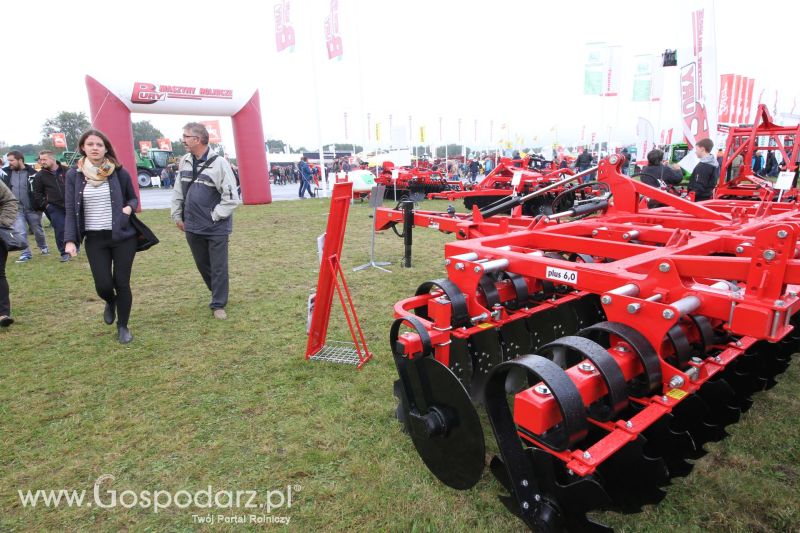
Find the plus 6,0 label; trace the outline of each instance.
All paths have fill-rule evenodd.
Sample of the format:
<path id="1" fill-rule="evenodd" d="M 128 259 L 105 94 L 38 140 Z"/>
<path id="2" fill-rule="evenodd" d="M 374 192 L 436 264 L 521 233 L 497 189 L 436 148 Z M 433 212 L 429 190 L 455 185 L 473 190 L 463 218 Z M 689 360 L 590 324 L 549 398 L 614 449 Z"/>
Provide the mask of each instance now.
<path id="1" fill-rule="evenodd" d="M 555 281 L 567 283 L 576 284 L 578 280 L 578 275 L 577 271 L 563 269 L 552 267 L 547 267 L 546 274 L 546 278 Z"/>

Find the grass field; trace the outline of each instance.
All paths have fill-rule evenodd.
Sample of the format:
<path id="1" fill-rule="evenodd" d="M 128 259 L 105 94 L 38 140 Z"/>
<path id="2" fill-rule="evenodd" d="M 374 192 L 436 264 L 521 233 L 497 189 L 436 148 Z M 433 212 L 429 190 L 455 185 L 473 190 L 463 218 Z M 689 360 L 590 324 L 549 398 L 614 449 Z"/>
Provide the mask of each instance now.
<path id="1" fill-rule="evenodd" d="M 135 507 L 23 508 L 17 490 L 58 489 L 91 490 L 97 477 L 110 473 L 115 479 L 102 485 L 103 502 L 108 503 L 107 491 L 142 491 L 257 490 L 262 497 L 269 491 L 293 487 L 293 506 L 272 512 L 292 519 L 286 529 L 294 531 L 521 531 L 523 526 L 495 498 L 501 487 L 488 475 L 473 489 L 462 493 L 446 488 L 430 475 L 394 419 L 392 383 L 396 376 L 387 341 L 393 303 L 410 295 L 421 282 L 443 276 L 443 243 L 453 237 L 420 228 L 415 232 L 414 269 L 399 269 L 402 241 L 390 232 L 377 236 L 377 258 L 394 262 L 391 275 L 373 269 L 353 274 L 349 269 L 367 261 L 371 209 L 358 203 L 351 208 L 342 261 L 374 358 L 363 369 L 304 361 L 306 300 L 317 279 L 315 238 L 324 231 L 328 200 L 308 200 L 238 208 L 231 245 L 231 296 L 228 321 L 213 321 L 207 306 L 209 296 L 195 268 L 186 243 L 164 211 L 146 211 L 141 216 L 163 242 L 135 259 L 133 279 L 134 305 L 130 326 L 136 340 L 127 347 L 116 343 L 115 328 L 102 324 L 103 303 L 95 295 L 85 254 L 65 265 L 54 255 L 17 266 L 11 257 L 8 266 L 16 324 L 0 333 L 0 531 L 133 531 L 256 530 L 265 525 L 200 525 L 192 515 L 206 516 L 208 509 Z M 795 362 L 772 390 L 758 394 L 756 403 L 725 441 L 712 445 L 689 477 L 675 480 L 662 504 L 635 515 L 603 514 L 599 518 L 621 531 L 741 532 L 800 531 L 800 372 Z M 328 338 L 347 340 L 346 330 L 338 320 Z M 213 514 L 246 515 L 250 510 L 215 509 Z"/>

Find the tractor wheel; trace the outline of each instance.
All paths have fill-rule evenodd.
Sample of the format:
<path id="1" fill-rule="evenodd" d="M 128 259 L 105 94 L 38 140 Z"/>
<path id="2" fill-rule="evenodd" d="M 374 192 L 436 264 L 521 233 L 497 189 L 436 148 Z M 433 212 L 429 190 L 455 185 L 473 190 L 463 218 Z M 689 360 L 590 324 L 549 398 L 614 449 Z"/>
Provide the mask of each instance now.
<path id="1" fill-rule="evenodd" d="M 139 171 L 137 177 L 138 185 L 141 187 L 149 187 L 151 184 L 151 176 L 147 173 L 143 171 Z"/>

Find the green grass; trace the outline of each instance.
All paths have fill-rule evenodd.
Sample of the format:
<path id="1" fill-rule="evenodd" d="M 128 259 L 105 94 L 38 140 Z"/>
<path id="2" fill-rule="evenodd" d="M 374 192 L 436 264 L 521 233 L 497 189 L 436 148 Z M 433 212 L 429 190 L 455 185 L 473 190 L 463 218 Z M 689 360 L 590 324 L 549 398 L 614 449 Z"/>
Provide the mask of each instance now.
<path id="1" fill-rule="evenodd" d="M 372 269 L 354 274 L 349 269 L 367 261 L 371 209 L 358 203 L 351 207 L 342 261 L 374 360 L 362 369 L 304 361 L 306 300 L 317 279 L 316 236 L 324 231 L 328 201 L 307 201 L 238 208 L 231 245 L 231 296 L 228 322 L 214 321 L 207 307 L 209 295 L 194 266 L 187 245 L 164 211 L 147 211 L 141 215 L 163 242 L 137 257 L 132 281 L 135 301 L 130 326 L 136 340 L 127 347 L 115 342 L 115 328 L 102 324 L 103 304 L 95 294 L 85 254 L 67 264 L 38 256 L 27 265 L 8 264 L 16 325 L 0 333 L 0 531 L 190 531 L 203 528 L 190 517 L 207 510 L 170 508 L 156 513 L 138 508 L 22 508 L 16 490 L 65 488 L 89 491 L 100 474 L 114 474 L 116 491 L 191 490 L 257 490 L 262 494 L 289 484 L 302 486 L 291 507 L 273 514 L 290 516 L 292 531 L 520 531 L 523 524 L 507 513 L 495 496 L 501 490 L 488 473 L 474 489 L 462 493 L 446 488 L 429 474 L 393 417 L 395 404 L 391 385 L 396 376 L 387 341 L 393 303 L 411 295 L 420 282 L 443 276 L 443 244 L 453 237 L 420 228 L 415 232 L 414 269 L 399 269 L 402 241 L 389 232 L 377 236 L 377 258 L 394 262 L 391 275 Z M 800 376 L 795 364 L 773 390 L 757 395 L 757 402 L 724 442 L 713 445 L 688 478 L 675 480 L 662 504 L 637 515 L 604 514 L 601 519 L 623 531 L 800 531 Z M 336 302 L 330 339 L 348 340 Z M 217 510 L 222 514 L 244 514 L 246 510 Z M 249 530 L 264 526 L 221 526 Z"/>

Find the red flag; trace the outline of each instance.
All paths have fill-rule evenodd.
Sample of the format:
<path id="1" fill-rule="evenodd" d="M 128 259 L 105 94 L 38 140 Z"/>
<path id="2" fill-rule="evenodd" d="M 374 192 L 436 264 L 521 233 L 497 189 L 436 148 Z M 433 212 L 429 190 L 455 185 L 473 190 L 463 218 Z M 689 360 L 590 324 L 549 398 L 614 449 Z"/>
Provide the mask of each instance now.
<path id="1" fill-rule="evenodd" d="M 172 151 L 172 144 L 170 139 L 166 138 L 160 138 L 158 139 L 157 140 L 158 147 L 160 150 L 171 151 Z"/>
<path id="2" fill-rule="evenodd" d="M 751 110 L 754 88 L 755 79 L 747 78 L 747 87 L 746 96 L 744 104 L 744 123 L 750 123 Z"/>
<path id="3" fill-rule="evenodd" d="M 718 110 L 719 122 L 727 123 L 732 121 L 733 112 L 735 108 L 735 101 L 733 97 L 733 88 L 734 74 L 725 74 L 720 77 L 719 103 Z"/>
<path id="4" fill-rule="evenodd" d="M 67 147 L 65 135 L 64 133 L 51 133 L 50 137 L 53 143 L 56 148 L 65 148 Z"/>
<path id="5" fill-rule="evenodd" d="M 148 153 L 152 148 L 152 142 L 150 141 L 139 141 L 140 153 L 144 154 Z"/>
<path id="6" fill-rule="evenodd" d="M 326 45 L 329 59 L 339 58 L 343 55 L 342 41 L 339 28 L 338 19 L 338 0 L 330 0 L 330 11 L 325 20 Z"/>
<path id="7" fill-rule="evenodd" d="M 277 52 L 280 52 L 285 49 L 295 46 L 295 33 L 290 21 L 290 4 L 289 0 L 283 0 L 274 5 L 275 32 Z"/>
<path id="8" fill-rule="evenodd" d="M 208 131 L 209 135 L 209 143 L 221 143 L 222 141 L 220 129 L 220 125 L 218 119 L 213 121 L 201 121 L 200 123 L 204 125 Z"/>

